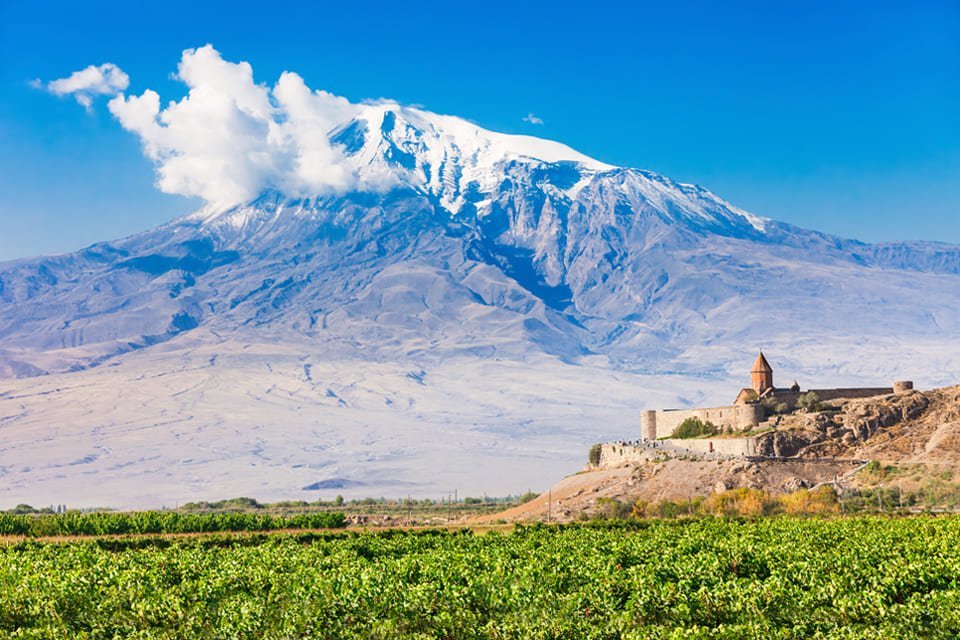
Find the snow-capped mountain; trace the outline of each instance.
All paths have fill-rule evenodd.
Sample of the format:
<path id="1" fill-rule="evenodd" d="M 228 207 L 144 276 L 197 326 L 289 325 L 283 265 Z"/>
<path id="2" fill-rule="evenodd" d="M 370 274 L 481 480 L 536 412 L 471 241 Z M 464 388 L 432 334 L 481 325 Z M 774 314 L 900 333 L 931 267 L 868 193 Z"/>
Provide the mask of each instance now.
<path id="1" fill-rule="evenodd" d="M 952 347 L 960 333 L 960 247 L 935 243 L 864 244 L 794 227 L 742 211 L 702 187 L 675 182 L 653 172 L 607 166 L 556 142 L 490 132 L 458 118 L 388 104 L 360 105 L 358 114 L 328 133 L 358 189 L 306 198 L 272 190 L 241 206 L 204 209 L 156 229 L 66 255 L 0 264 L 0 434 L 0 471 L 15 488 L 6 495 L 28 498 L 28 489 L 73 476 L 72 461 L 49 462 L 61 435 L 48 433 L 51 416 L 100 453 L 77 467 L 105 478 L 152 477 L 162 469 L 198 463 L 195 450 L 208 451 L 201 469 L 218 468 L 222 484 L 173 477 L 166 491 L 104 494 L 97 501 L 156 502 L 158 496 L 210 495 L 211 487 L 262 489 L 261 496 L 289 495 L 312 483 L 368 494 L 428 477 L 416 490 L 427 494 L 464 469 L 462 447 L 481 432 L 482 448 L 504 468 L 568 466 L 612 423 L 623 425 L 620 437 L 632 437 L 636 410 L 645 405 L 726 400 L 757 347 L 763 347 L 789 375 L 820 380 L 885 382 L 904 375 L 925 384 L 955 381 L 960 352 Z M 104 432 L 141 433 L 156 451 L 156 471 Z M 255 449 L 272 480 L 237 485 L 227 482 Z M 247 447 L 250 428 L 284 420 L 325 425 L 318 431 L 277 430 Z M 196 428 L 190 451 L 168 447 L 167 419 Z M 319 448 L 312 462 L 266 450 L 305 438 Z M 531 477 L 516 470 L 499 485 L 478 483 L 479 471 L 458 481 L 479 490 L 506 490 Z M 424 424 L 452 426 L 445 453 L 431 452 Z M 184 384 L 136 385 L 161 375 Z M 495 387 L 504 404 L 483 395 Z M 362 458 L 387 442 L 390 451 Z M 384 430 L 383 419 L 407 426 Z M 223 444 L 242 431 L 238 447 Z M 287 404 L 271 404 L 281 391 Z"/>

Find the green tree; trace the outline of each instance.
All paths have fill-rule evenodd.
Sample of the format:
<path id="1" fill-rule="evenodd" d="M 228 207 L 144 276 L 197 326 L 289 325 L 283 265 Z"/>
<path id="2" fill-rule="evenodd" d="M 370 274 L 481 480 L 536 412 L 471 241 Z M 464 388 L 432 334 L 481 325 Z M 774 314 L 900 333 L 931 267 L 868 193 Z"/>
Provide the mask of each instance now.
<path id="1" fill-rule="evenodd" d="M 672 433 L 672 437 L 680 439 L 716 435 L 719 431 L 718 427 L 709 421 L 704 421 L 697 417 L 689 417 L 679 424 Z"/>
<path id="2" fill-rule="evenodd" d="M 595 465 L 599 465 L 601 459 L 602 445 L 600 444 L 594 444 L 589 451 L 588 459 L 591 464 Z"/>
<path id="3" fill-rule="evenodd" d="M 811 391 L 800 396 L 797 401 L 797 407 L 809 413 L 827 411 L 835 408 L 831 405 L 821 401 L 818 395 L 815 392 Z"/>

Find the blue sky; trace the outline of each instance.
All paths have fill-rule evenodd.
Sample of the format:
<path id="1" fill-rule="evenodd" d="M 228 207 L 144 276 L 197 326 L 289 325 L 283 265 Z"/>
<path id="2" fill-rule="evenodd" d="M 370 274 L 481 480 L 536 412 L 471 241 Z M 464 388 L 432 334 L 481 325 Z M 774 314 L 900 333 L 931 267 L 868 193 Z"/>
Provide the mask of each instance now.
<path id="1" fill-rule="evenodd" d="M 138 140 L 115 122 L 101 97 L 88 113 L 74 101 L 33 88 L 29 81 L 59 79 L 90 64 L 115 63 L 131 76 L 128 94 L 157 89 L 164 100 L 181 98 L 185 88 L 171 77 L 184 49 L 212 43 L 227 60 L 251 62 L 257 81 L 273 84 L 284 69 L 298 72 L 310 86 L 356 100 L 383 97 L 465 117 L 491 129 L 557 139 L 607 163 L 656 170 L 678 180 L 702 184 L 746 210 L 807 227 L 866 240 L 929 239 L 960 241 L 960 2 L 764 2 L 592 3 L 578 6 L 548 2 L 418 3 L 349 3 L 235 2 L 85 3 L 0 1 L 0 259 L 66 251 L 147 228 L 194 209 L 199 201 L 157 192 L 151 163 L 142 155 Z M 523 121 L 529 112 L 544 120 L 542 125 Z"/>

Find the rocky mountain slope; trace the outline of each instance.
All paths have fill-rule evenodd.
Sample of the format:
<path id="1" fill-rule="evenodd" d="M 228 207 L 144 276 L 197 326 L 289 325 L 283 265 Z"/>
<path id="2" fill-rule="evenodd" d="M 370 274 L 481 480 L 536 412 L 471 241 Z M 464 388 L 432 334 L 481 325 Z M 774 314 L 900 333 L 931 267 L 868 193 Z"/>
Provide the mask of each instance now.
<path id="1" fill-rule="evenodd" d="M 0 350 L 5 376 L 20 376 L 85 368 L 204 326 L 223 334 L 250 327 L 273 340 L 305 339 L 322 342 L 325 352 L 386 358 L 440 356 L 463 352 L 518 359 L 537 351 L 573 362 L 597 354 L 616 369 L 715 372 L 731 365 L 731 355 L 771 342 L 783 354 L 817 351 L 817 343 L 844 344 L 845 357 L 830 359 L 848 375 L 890 374 L 894 358 L 867 358 L 866 339 L 900 350 L 903 344 L 926 351 L 960 330 L 960 248 L 932 243 L 862 244 L 796 228 L 745 213 L 701 187 L 680 184 L 650 172 L 604 166 L 556 143 L 487 132 L 457 119 L 394 106 L 368 106 L 361 117 L 330 133 L 368 185 L 380 180 L 385 190 L 303 199 L 269 191 L 250 203 L 223 211 L 208 208 L 157 229 L 73 254 L 0 264 Z M 799 366 L 812 366 L 812 360 L 792 356 Z"/>
<path id="2" fill-rule="evenodd" d="M 602 437 L 632 437 L 639 408 L 726 401 L 751 353 L 761 346 L 806 384 L 878 383 L 906 376 L 928 385 L 954 380 L 960 359 L 960 251 L 956 246 L 919 242 L 872 245 L 804 230 L 744 212 L 702 187 L 679 183 L 649 171 L 610 167 L 557 143 L 490 132 L 459 119 L 390 104 L 355 105 L 354 111 L 327 134 L 354 178 L 352 191 L 308 197 L 273 189 L 238 207 L 209 207 L 150 231 L 70 254 L 0 263 L 0 467 L 10 500 L 62 495 L 82 472 L 103 489 L 90 500 L 130 502 L 222 497 L 222 492 L 281 498 L 313 485 L 364 494 L 389 490 L 443 493 L 453 484 L 473 491 L 523 489 L 535 474 L 519 470 L 532 457 L 536 469 L 571 470 L 585 445 Z M 477 435 L 500 459 L 497 488 L 484 480 L 488 471 L 443 455 L 471 444 Z M 456 431 L 438 450 L 418 424 Z M 155 492 L 157 473 L 169 473 L 168 488 Z M 186 439 L 170 425 L 183 423 L 196 436 Z M 308 461 L 294 451 L 316 450 Z M 483 401 L 481 388 L 499 395 Z"/>

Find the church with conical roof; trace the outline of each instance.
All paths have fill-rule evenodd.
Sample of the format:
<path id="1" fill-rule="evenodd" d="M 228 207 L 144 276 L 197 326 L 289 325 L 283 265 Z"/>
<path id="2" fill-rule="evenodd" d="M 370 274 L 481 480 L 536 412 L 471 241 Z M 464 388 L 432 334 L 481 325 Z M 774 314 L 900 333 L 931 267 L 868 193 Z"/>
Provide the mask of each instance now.
<path id="1" fill-rule="evenodd" d="M 773 370 L 761 350 L 751 372 L 751 380 L 754 391 L 761 395 L 765 391 L 774 387 L 773 382 Z"/>
<path id="2" fill-rule="evenodd" d="M 734 405 L 747 404 L 759 401 L 771 391 L 775 391 L 775 387 L 773 381 L 773 369 L 761 350 L 750 372 L 751 380 L 751 387 L 742 389 L 735 400 Z"/>

